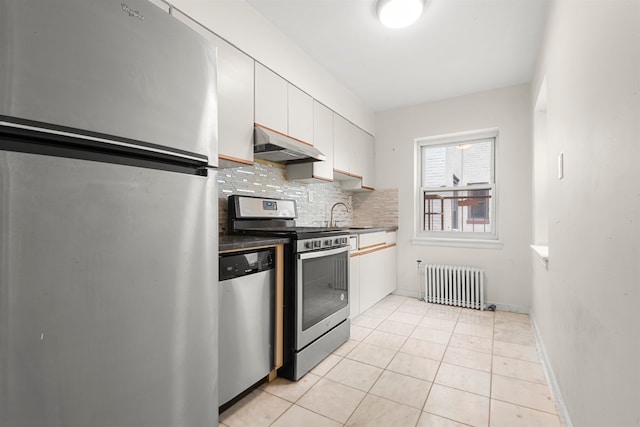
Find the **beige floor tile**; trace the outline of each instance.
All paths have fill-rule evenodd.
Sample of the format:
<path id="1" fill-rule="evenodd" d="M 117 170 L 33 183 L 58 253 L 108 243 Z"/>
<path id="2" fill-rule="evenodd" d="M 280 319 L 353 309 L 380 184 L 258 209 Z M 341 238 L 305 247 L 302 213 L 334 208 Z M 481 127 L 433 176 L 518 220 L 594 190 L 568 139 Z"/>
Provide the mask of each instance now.
<path id="1" fill-rule="evenodd" d="M 532 335 L 533 331 L 531 324 L 517 321 L 513 322 L 508 320 L 501 319 L 494 322 L 494 328 L 497 330 L 503 330 L 507 332 L 511 332 L 523 334 Z"/>
<path id="2" fill-rule="evenodd" d="M 377 303 L 376 302 L 375 307 L 386 309 L 395 310 L 405 302 L 409 298 L 395 295 L 389 295 Z"/>
<path id="3" fill-rule="evenodd" d="M 528 314 L 511 312 L 503 311 L 496 311 L 495 316 L 496 322 L 500 321 L 519 322 L 523 323 L 530 324 L 530 320 Z"/>
<path id="4" fill-rule="evenodd" d="M 438 361 L 442 360 L 443 357 L 447 348 L 447 345 L 412 338 L 408 338 L 405 342 L 403 346 L 399 351 L 417 356 L 424 357 Z"/>
<path id="5" fill-rule="evenodd" d="M 524 334 L 498 329 L 494 329 L 494 340 L 497 341 L 505 342 L 523 345 L 530 346 L 536 346 L 534 335 L 528 334 Z"/>
<path id="6" fill-rule="evenodd" d="M 344 424 L 365 396 L 365 392 L 322 378 L 296 403 L 300 406 L 312 411 L 330 418 Z"/>
<path id="7" fill-rule="evenodd" d="M 416 326 L 410 324 L 386 319 L 375 329 L 379 331 L 387 332 L 402 336 L 407 337 L 412 333 Z"/>
<path id="8" fill-rule="evenodd" d="M 462 424 L 455 421 L 432 414 L 425 412 L 423 412 L 420 417 L 417 427 L 466 427 L 469 425 Z"/>
<path id="9" fill-rule="evenodd" d="M 536 347 L 498 341 L 494 341 L 493 354 L 497 356 L 507 357 L 537 363 L 540 361 Z"/>
<path id="10" fill-rule="evenodd" d="M 354 340 L 350 339 L 333 352 L 334 355 L 341 356 L 345 356 L 359 344 L 361 342 Z"/>
<path id="11" fill-rule="evenodd" d="M 394 426 L 411 426 L 415 425 L 420 415 L 420 410 L 372 395 L 367 395 L 360 405 L 346 423 L 347 426 L 363 426 L 370 427 L 379 426 L 383 427 Z"/>
<path id="12" fill-rule="evenodd" d="M 493 326 L 484 326 L 476 324 L 464 323 L 457 323 L 454 332 L 457 334 L 462 334 L 475 336 L 485 338 L 491 339 L 493 336 Z"/>
<path id="13" fill-rule="evenodd" d="M 476 324 L 484 326 L 493 326 L 495 316 L 494 312 L 490 311 L 482 311 L 471 309 L 462 309 L 462 310 L 458 318 L 458 322 L 463 323 Z"/>
<path id="14" fill-rule="evenodd" d="M 253 427 L 268 426 L 272 423 L 290 407 L 292 403 L 261 390 L 254 390 L 254 391 L 220 415 L 220 422 L 230 427 Z"/>
<path id="15" fill-rule="evenodd" d="M 489 397 L 490 395 L 491 373 L 477 370 L 445 363 L 442 363 L 439 369 L 434 382 L 438 384 Z"/>
<path id="16" fill-rule="evenodd" d="M 562 427 L 539 360 L 534 336 L 528 314 L 482 311 L 427 303 L 411 298 L 391 294 L 352 321 L 350 339 L 299 381 L 293 382 L 280 378 L 260 387 L 220 416 L 219 427 L 274 425 L 278 427 L 294 426 L 315 427 L 348 425 L 440 427 L 480 426 L 485 427 Z"/>
<path id="17" fill-rule="evenodd" d="M 425 302 L 424 300 L 421 300 L 417 298 L 408 297 L 403 303 L 402 306 L 407 307 L 405 306 L 425 307 L 430 308 L 434 305 L 433 304 Z"/>
<path id="18" fill-rule="evenodd" d="M 410 337 L 427 341 L 429 341 L 441 344 L 448 344 L 451 337 L 451 332 L 445 331 L 424 327 L 417 326 L 410 336 Z"/>
<path id="19" fill-rule="evenodd" d="M 419 324 L 423 317 L 424 316 L 403 312 L 396 311 L 390 315 L 387 319 L 395 321 L 409 324 L 414 326 Z"/>
<path id="20" fill-rule="evenodd" d="M 290 427 L 294 426 L 317 427 L 340 427 L 342 424 L 304 408 L 293 404 L 275 423 L 272 424 L 273 427 Z"/>
<path id="21" fill-rule="evenodd" d="M 350 331 L 350 335 L 349 339 L 357 341 L 361 341 L 375 329 L 367 328 L 351 324 Z"/>
<path id="22" fill-rule="evenodd" d="M 375 330 L 364 339 L 363 342 L 368 344 L 381 346 L 396 351 L 400 349 L 404 343 L 406 339 L 406 337 L 382 331 Z"/>
<path id="23" fill-rule="evenodd" d="M 492 365 L 492 356 L 491 354 L 479 352 L 462 348 L 448 346 L 442 360 L 447 363 L 483 371 L 490 372 Z"/>
<path id="24" fill-rule="evenodd" d="M 355 326 L 365 327 L 366 328 L 374 329 L 385 319 L 383 318 L 376 317 L 363 313 L 358 316 L 352 320 L 351 324 Z"/>
<path id="25" fill-rule="evenodd" d="M 546 384 L 546 379 L 542 367 L 539 363 L 535 363 L 498 356 L 493 356 L 493 367 L 492 372 L 495 374 L 516 378 L 541 384 Z"/>
<path id="26" fill-rule="evenodd" d="M 385 319 L 391 314 L 393 313 L 393 310 L 376 307 L 375 306 L 370 308 L 363 313 L 361 314 L 376 318 Z"/>
<path id="27" fill-rule="evenodd" d="M 492 354 L 493 341 L 491 339 L 461 334 L 456 334 L 454 333 L 451 338 L 449 346 L 485 353 Z"/>
<path id="28" fill-rule="evenodd" d="M 548 387 L 544 385 L 494 374 L 492 378 L 491 398 L 496 399 L 526 407 L 556 414 L 556 408 Z"/>
<path id="29" fill-rule="evenodd" d="M 326 373 L 325 378 L 353 387 L 366 392 L 371 388 L 383 371 L 383 369 L 353 360 L 347 359 L 342 359 L 327 375 Z"/>
<path id="30" fill-rule="evenodd" d="M 393 372 L 389 371 L 384 371 L 370 391 L 370 393 L 402 404 L 417 408 L 421 410 L 426 400 L 431 384 L 430 382 Z"/>
<path id="31" fill-rule="evenodd" d="M 456 322 L 451 320 L 437 319 L 439 318 L 424 317 L 418 326 L 425 328 L 431 328 L 439 330 L 447 331 L 448 332 L 452 332 L 456 326 Z"/>
<path id="32" fill-rule="evenodd" d="M 467 425 L 487 427 L 489 420 L 489 406 L 490 398 L 440 385 L 434 384 L 428 397 L 423 411 L 441 416 Z"/>
<path id="33" fill-rule="evenodd" d="M 393 358 L 396 353 L 396 351 L 382 347 L 377 346 L 364 343 L 360 343 L 357 347 L 352 350 L 346 357 L 350 359 L 369 364 L 381 368 L 385 368 Z"/>
<path id="34" fill-rule="evenodd" d="M 490 412 L 490 427 L 562 427 L 561 421 L 557 415 L 531 409 L 493 399 L 492 398 Z"/>
<path id="35" fill-rule="evenodd" d="M 342 357 L 332 354 L 330 354 L 323 360 L 311 370 L 311 373 L 318 376 L 323 376 L 327 374 L 342 358 Z"/>
<path id="36" fill-rule="evenodd" d="M 458 320 L 458 317 L 462 311 L 462 309 L 458 307 L 451 307 L 444 305 L 434 305 L 425 316 L 427 317 L 431 317 L 435 319 L 451 320 L 456 321 Z"/>
<path id="37" fill-rule="evenodd" d="M 264 391 L 291 402 L 295 402 L 317 382 L 321 377 L 310 372 L 297 381 L 292 381 L 282 378 L 277 378 L 273 381 L 261 387 Z"/>
<path id="38" fill-rule="evenodd" d="M 420 301 L 416 299 L 409 299 L 396 309 L 396 311 L 408 313 L 423 316 L 430 310 L 432 304 L 425 303 L 424 301 Z"/>
<path id="39" fill-rule="evenodd" d="M 388 365 L 387 370 L 421 379 L 426 381 L 433 382 L 439 366 L 439 362 L 426 358 L 399 352 Z"/>
<path id="40" fill-rule="evenodd" d="M 433 307 L 425 316 L 426 317 L 439 319 L 453 321 L 457 321 L 458 317 L 460 313 L 454 311 L 444 310 L 437 308 Z"/>

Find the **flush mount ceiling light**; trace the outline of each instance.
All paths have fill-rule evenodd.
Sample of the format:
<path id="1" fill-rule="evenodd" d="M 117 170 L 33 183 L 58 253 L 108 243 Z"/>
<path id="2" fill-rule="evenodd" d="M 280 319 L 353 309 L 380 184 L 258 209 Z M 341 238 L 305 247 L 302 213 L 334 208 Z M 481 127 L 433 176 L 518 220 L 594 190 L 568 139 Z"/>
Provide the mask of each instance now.
<path id="1" fill-rule="evenodd" d="M 424 8 L 424 0 L 379 0 L 377 6 L 377 11 L 380 21 L 387 27 L 396 29 L 405 27 L 416 21 L 420 16 Z"/>

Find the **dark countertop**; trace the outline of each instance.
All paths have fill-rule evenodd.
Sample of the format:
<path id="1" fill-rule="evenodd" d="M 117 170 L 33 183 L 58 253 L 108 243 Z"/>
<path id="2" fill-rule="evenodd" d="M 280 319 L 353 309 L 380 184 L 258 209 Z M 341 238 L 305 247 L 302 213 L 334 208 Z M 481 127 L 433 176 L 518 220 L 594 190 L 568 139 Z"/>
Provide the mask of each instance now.
<path id="1" fill-rule="evenodd" d="M 219 252 L 225 252 L 267 246 L 271 246 L 279 244 L 286 244 L 290 242 L 289 238 L 266 236 L 231 235 L 223 235 L 219 237 Z"/>
<path id="2" fill-rule="evenodd" d="M 271 246 L 279 244 L 289 244 L 291 239 L 287 238 L 268 236 L 234 235 L 223 235 L 219 237 L 219 252 L 224 252 L 240 250 L 266 246 Z M 395 231 L 399 228 L 396 226 L 354 226 L 354 228 L 348 227 L 344 227 L 343 229 L 353 235 L 358 234 L 370 233 L 384 231 Z"/>

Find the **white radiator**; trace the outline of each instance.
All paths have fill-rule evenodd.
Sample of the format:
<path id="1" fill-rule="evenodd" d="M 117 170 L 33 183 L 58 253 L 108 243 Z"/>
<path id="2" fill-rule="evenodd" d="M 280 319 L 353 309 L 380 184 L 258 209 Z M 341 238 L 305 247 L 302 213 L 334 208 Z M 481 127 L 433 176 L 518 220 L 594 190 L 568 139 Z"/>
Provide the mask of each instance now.
<path id="1" fill-rule="evenodd" d="M 451 305 L 469 308 L 484 310 L 484 278 L 483 269 L 477 268 L 460 266 L 438 265 L 425 265 L 425 288 L 426 302 L 433 303 Z"/>

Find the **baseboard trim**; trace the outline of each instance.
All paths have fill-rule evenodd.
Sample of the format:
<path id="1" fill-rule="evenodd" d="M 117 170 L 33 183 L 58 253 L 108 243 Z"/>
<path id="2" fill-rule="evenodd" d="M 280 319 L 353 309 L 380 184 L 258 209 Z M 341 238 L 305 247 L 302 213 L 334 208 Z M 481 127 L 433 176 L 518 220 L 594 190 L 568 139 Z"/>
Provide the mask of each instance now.
<path id="1" fill-rule="evenodd" d="M 566 427 L 573 427 L 571 419 L 555 376 L 549 360 L 534 317 L 533 313 L 529 313 L 529 317 L 533 328 L 538 353 L 543 369 L 544 373 L 552 395 L 557 406 L 559 416 L 563 426 Z"/>
<path id="2" fill-rule="evenodd" d="M 408 297 L 419 298 L 420 296 L 418 291 L 407 290 L 401 289 L 397 289 L 392 292 L 392 294 L 402 296 Z"/>

